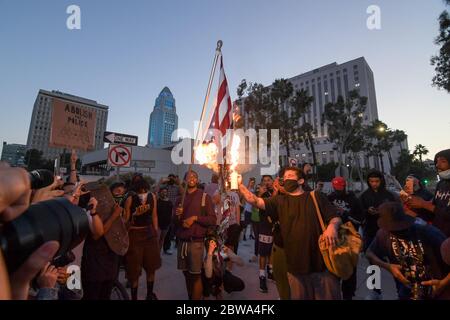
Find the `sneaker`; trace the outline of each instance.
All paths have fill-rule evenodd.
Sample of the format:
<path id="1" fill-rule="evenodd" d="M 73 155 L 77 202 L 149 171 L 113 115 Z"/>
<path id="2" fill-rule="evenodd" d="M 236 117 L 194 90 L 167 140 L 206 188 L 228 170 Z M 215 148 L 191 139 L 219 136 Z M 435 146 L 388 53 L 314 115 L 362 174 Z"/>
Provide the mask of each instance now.
<path id="1" fill-rule="evenodd" d="M 267 269 L 267 278 L 272 281 L 275 281 L 273 274 L 273 273 L 272 269 L 268 268 Z"/>
<path id="2" fill-rule="evenodd" d="M 265 293 L 269 292 L 268 291 L 266 279 L 266 277 L 262 276 L 259 277 L 260 281 L 260 289 L 259 287 L 260 292 Z"/>
<path id="3" fill-rule="evenodd" d="M 152 292 L 150 295 L 147 295 L 146 300 L 158 300 L 158 299 L 155 293 Z"/>
<path id="4" fill-rule="evenodd" d="M 170 250 L 166 250 L 165 249 L 164 254 L 168 255 L 172 255 L 173 253 L 173 251 L 169 249 Z"/>

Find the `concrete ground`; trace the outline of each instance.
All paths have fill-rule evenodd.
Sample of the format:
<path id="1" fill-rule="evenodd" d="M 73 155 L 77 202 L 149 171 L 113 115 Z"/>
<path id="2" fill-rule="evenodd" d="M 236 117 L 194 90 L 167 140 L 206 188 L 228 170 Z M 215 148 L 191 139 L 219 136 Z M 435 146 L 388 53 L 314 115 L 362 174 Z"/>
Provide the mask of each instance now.
<path id="1" fill-rule="evenodd" d="M 238 255 L 243 258 L 245 265 L 242 267 L 234 266 L 233 273 L 244 280 L 246 286 L 244 290 L 240 292 L 234 292 L 230 294 L 223 293 L 224 300 L 275 300 L 279 298 L 275 283 L 272 281 L 268 280 L 268 293 L 261 293 L 259 290 L 259 270 L 257 262 L 248 262 L 253 255 L 254 240 L 240 241 Z M 162 254 L 162 267 L 156 272 L 156 279 L 154 291 L 160 300 L 183 300 L 187 299 L 184 277 L 181 271 L 177 270 L 176 250 L 173 250 L 173 255 L 168 255 Z M 357 272 L 358 279 L 355 300 L 363 300 L 369 293 L 366 283 L 368 275 L 366 271 L 369 264 L 365 258 L 361 257 Z M 381 275 L 381 285 L 384 300 L 391 300 L 396 299 L 396 291 L 395 284 L 391 275 L 383 269 Z M 138 295 L 140 299 L 145 299 L 146 293 L 146 281 L 144 273 L 140 278 Z M 82 251 L 80 246 L 75 251 L 79 263 Z M 124 271 L 121 271 L 119 278 L 121 282 L 125 284 Z"/>

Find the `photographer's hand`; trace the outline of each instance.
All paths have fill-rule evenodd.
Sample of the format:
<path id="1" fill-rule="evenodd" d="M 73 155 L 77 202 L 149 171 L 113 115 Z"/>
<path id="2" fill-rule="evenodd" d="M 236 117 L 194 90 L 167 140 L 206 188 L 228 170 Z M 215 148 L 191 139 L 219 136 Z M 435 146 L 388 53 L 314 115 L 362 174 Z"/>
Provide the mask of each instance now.
<path id="1" fill-rule="evenodd" d="M 2 167 L 0 170 L 0 221 L 8 221 L 12 220 L 24 212 L 29 206 L 30 197 L 31 193 L 30 180 L 28 173 L 24 169 L 16 168 Z"/>
<path id="2" fill-rule="evenodd" d="M 37 278 L 37 283 L 40 289 L 41 288 L 54 288 L 56 285 L 58 278 L 58 269 L 54 266 L 49 263 L 47 263 L 44 267 L 41 272 Z"/>
<path id="3" fill-rule="evenodd" d="M 54 256 L 59 248 L 59 243 L 55 241 L 50 241 L 45 243 L 32 254 L 28 258 L 22 266 L 10 277 L 11 291 L 11 298 L 15 300 L 26 300 L 28 296 L 29 288 L 30 283 L 33 279 Z M 2 290 L 4 290 L 4 284 L 0 283 L 0 296 L 2 296 Z"/>
<path id="4" fill-rule="evenodd" d="M 44 201 L 53 199 L 64 195 L 64 191 L 62 190 L 57 190 L 57 189 L 60 185 L 60 184 L 59 180 L 55 177 L 53 183 L 47 187 L 36 190 L 32 199 L 32 204 L 33 204 Z"/>

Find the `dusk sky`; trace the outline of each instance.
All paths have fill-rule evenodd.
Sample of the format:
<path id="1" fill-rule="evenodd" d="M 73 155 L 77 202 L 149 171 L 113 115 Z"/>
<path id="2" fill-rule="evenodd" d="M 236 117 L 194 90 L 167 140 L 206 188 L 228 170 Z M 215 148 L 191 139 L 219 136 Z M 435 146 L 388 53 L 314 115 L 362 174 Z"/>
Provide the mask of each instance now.
<path id="1" fill-rule="evenodd" d="M 142 146 L 147 142 L 148 121 L 155 99 L 164 86 L 169 86 L 175 98 L 180 127 L 192 130 L 194 121 L 199 118 L 217 40 L 222 38 L 225 69 L 228 79 L 232 98 L 236 98 L 236 88 L 242 78 L 269 85 L 275 78 L 288 78 L 333 62 L 341 63 L 364 55 L 374 74 L 379 118 L 394 129 L 403 129 L 408 135 L 409 149 L 420 143 L 428 147 L 430 154 L 426 157 L 431 159 L 438 150 L 450 148 L 447 138 L 450 131 L 450 94 L 430 86 L 434 71 L 429 58 L 439 50 L 432 42 L 438 33 L 438 16 L 446 8 L 442 0 L 399 0 L 395 1 L 359 0 L 330 1 L 282 0 L 229 0 L 225 1 L 205 0 L 164 1 L 46 0 L 36 1 L 14 0 L 0 0 L 0 140 L 10 143 L 26 143 L 33 105 L 39 89 L 57 90 L 88 98 L 109 106 L 108 130 L 137 135 Z M 76 3 L 81 9 L 81 30 L 69 30 L 66 26 L 66 7 Z M 373 4 L 381 7 L 381 30 L 369 30 L 366 25 L 368 6 Z"/>

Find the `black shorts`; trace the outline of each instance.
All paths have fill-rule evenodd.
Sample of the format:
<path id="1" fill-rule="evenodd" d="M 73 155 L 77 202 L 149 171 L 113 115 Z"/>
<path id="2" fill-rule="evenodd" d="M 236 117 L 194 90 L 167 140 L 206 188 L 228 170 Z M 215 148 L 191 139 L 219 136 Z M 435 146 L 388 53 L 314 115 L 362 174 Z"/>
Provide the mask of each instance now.
<path id="1" fill-rule="evenodd" d="M 265 220 L 262 220 L 259 224 L 258 244 L 257 253 L 259 256 L 263 256 L 266 257 L 271 255 L 272 248 L 273 242 L 273 230 L 272 232 L 273 225 Z"/>

